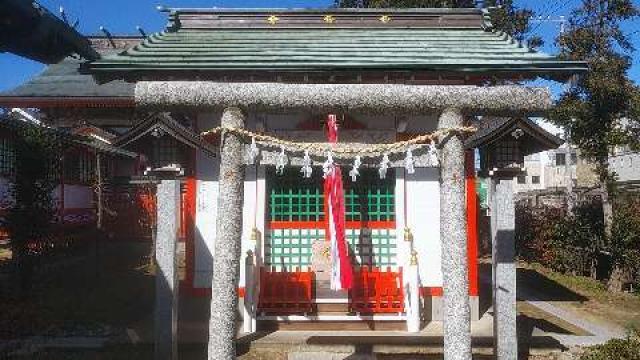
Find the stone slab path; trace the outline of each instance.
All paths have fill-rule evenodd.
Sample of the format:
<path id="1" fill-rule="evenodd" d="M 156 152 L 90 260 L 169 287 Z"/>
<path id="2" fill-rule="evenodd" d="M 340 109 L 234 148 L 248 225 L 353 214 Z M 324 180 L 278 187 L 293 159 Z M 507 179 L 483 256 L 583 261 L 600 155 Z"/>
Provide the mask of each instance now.
<path id="1" fill-rule="evenodd" d="M 527 303 L 547 313 L 563 320 L 592 334 L 591 336 L 585 336 L 558 334 L 549 334 L 565 346 L 569 347 L 576 346 L 588 346 L 602 344 L 613 338 L 623 338 L 625 334 L 623 330 L 613 326 L 607 327 L 588 321 L 572 312 L 561 308 L 548 301 L 538 300 L 544 298 L 537 291 L 525 286 L 518 287 L 518 299 Z"/>

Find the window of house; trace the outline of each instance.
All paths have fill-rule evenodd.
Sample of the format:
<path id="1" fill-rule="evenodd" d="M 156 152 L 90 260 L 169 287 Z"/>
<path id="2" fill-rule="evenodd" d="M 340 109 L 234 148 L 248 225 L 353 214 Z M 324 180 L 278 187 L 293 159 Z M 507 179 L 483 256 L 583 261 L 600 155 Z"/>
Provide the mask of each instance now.
<path id="1" fill-rule="evenodd" d="M 167 166 L 171 164 L 178 164 L 184 166 L 187 164 L 182 164 L 179 151 L 179 145 L 176 139 L 170 136 L 163 136 L 155 140 L 153 163 L 155 167 L 162 167 Z"/>
<path id="2" fill-rule="evenodd" d="M 555 154 L 556 166 L 562 166 L 566 165 L 566 155 L 563 153 L 557 153 Z"/>
<path id="3" fill-rule="evenodd" d="M 540 182 L 540 176 L 532 176 L 532 183 L 535 184 L 539 184 Z"/>
<path id="4" fill-rule="evenodd" d="M 516 166 L 522 161 L 519 157 L 519 145 L 518 141 L 514 140 L 503 140 L 498 143 L 495 148 L 495 166 L 499 168 L 504 168 L 509 167 Z"/>
<path id="5" fill-rule="evenodd" d="M 93 154 L 85 151 L 78 151 L 70 153 L 65 156 L 64 169 L 64 178 L 65 182 L 88 184 L 93 181 L 95 173 L 95 159 Z"/>
<path id="6" fill-rule="evenodd" d="M 8 138 L 0 138 L 0 175 L 5 175 L 9 176 L 14 174 L 15 170 L 15 164 L 16 158 L 15 147 L 12 140 Z"/>
<path id="7" fill-rule="evenodd" d="M 520 184 L 526 184 L 526 176 L 522 175 L 521 175 L 517 177 L 517 183 Z"/>
<path id="8" fill-rule="evenodd" d="M 576 165 L 578 160 L 577 159 L 577 153 L 571 153 L 570 157 L 571 159 L 571 160 L 570 164 L 572 165 Z"/>

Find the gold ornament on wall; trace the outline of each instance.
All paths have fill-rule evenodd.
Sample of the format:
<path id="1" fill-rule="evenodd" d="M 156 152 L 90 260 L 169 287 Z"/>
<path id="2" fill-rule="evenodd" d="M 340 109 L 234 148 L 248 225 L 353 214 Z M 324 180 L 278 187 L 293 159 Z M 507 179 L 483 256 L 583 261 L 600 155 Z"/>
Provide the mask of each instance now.
<path id="1" fill-rule="evenodd" d="M 404 232 L 404 240 L 409 242 L 413 241 L 413 235 L 410 228 L 409 227 L 405 227 Z"/>
<path id="2" fill-rule="evenodd" d="M 390 16 L 386 15 L 382 15 L 379 19 L 379 21 L 380 21 L 385 24 L 389 23 L 392 19 Z"/>
<path id="3" fill-rule="evenodd" d="M 267 22 L 272 25 L 274 25 L 280 20 L 278 16 L 272 15 L 267 18 Z"/>
<path id="4" fill-rule="evenodd" d="M 251 231 L 251 234 L 250 239 L 255 242 L 257 242 L 260 238 L 260 231 L 255 227 L 253 227 Z"/>
<path id="5" fill-rule="evenodd" d="M 335 16 L 330 15 L 326 15 L 323 17 L 323 21 L 328 24 L 333 24 L 337 21 L 336 20 Z"/>
<path id="6" fill-rule="evenodd" d="M 411 254 L 410 263 L 411 266 L 416 266 L 418 263 L 418 254 L 416 250 L 412 250 Z"/>

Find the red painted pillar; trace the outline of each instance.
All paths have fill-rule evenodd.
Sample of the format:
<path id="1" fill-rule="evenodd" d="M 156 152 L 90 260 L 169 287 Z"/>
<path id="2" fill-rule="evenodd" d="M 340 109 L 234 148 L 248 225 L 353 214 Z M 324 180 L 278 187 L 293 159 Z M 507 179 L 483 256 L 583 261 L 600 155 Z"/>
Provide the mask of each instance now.
<path id="1" fill-rule="evenodd" d="M 471 296 L 478 296 L 479 292 L 478 285 L 478 210 L 478 202 L 476 189 L 475 166 L 475 154 L 474 150 L 467 150 L 465 153 L 465 174 L 466 196 L 467 218 L 468 251 L 469 281 L 469 290 Z"/>
<path id="2" fill-rule="evenodd" d="M 185 202 L 181 205 L 185 208 L 184 224 L 180 226 L 185 226 L 185 256 L 186 267 L 185 282 L 185 287 L 187 287 L 192 295 L 199 295 L 196 290 L 194 282 L 195 280 L 195 230 L 196 206 L 197 196 L 197 150 L 193 149 L 189 154 L 186 184 L 186 190 Z M 204 295 L 209 292 L 207 288 Z"/>

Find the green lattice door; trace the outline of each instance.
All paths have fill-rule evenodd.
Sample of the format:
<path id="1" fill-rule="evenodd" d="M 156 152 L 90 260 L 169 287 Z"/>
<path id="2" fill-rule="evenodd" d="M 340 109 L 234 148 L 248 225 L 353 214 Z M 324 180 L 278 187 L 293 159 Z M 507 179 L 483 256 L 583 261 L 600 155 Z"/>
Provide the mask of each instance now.
<path id="1" fill-rule="evenodd" d="M 274 267 L 279 270 L 292 270 L 298 267 L 303 269 L 312 266 L 312 245 L 318 241 L 325 241 L 325 222 L 322 170 L 316 168 L 311 179 L 304 179 L 297 168 L 291 168 L 278 176 L 272 168 L 267 173 L 268 199 L 268 236 L 265 248 L 266 265 Z M 397 249 L 396 245 L 394 189 L 395 181 L 392 170 L 385 179 L 380 180 L 375 169 L 362 169 L 360 178 L 354 184 L 348 176 L 344 180 L 347 229 L 346 233 L 350 248 L 350 255 L 354 266 L 364 265 L 383 267 L 391 266 L 395 268 Z"/>

